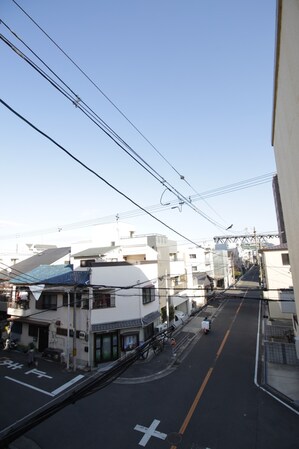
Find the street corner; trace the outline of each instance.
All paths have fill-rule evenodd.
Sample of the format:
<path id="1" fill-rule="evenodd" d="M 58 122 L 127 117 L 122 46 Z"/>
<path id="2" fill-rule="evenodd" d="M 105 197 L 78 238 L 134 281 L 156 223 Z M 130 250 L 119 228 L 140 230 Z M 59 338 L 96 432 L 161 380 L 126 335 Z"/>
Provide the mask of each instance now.
<path id="1" fill-rule="evenodd" d="M 25 389 L 35 391 L 48 396 L 55 397 L 71 387 L 72 385 L 81 381 L 85 378 L 84 374 L 76 372 L 69 372 L 62 370 L 60 365 L 54 363 L 50 363 L 41 359 L 37 359 L 28 366 L 28 363 L 24 354 L 7 353 L 5 356 L 0 357 L 0 376 L 8 383 L 6 388 L 9 388 L 16 384 Z"/>

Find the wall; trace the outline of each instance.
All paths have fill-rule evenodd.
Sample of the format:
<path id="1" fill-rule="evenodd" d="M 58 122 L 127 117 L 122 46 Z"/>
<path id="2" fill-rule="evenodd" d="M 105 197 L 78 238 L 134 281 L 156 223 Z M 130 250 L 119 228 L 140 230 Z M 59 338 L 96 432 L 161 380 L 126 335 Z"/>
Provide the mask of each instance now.
<path id="1" fill-rule="evenodd" d="M 299 53 L 299 0 L 289 0 L 287 1 L 278 1 L 277 42 L 275 77 L 274 108 L 273 121 L 273 143 L 275 154 L 281 198 L 286 230 L 293 278 L 297 315 L 299 310 L 299 236 L 298 232 L 299 212 L 299 178 L 298 174 L 299 168 Z M 297 338 L 297 355 L 299 355 L 299 331 L 298 326 L 295 330 Z"/>
<path id="2" fill-rule="evenodd" d="M 273 301 L 269 301 L 269 312 L 272 319 L 292 319 L 292 314 L 282 312 L 279 300 L 280 298 L 279 289 L 289 289 L 293 287 L 292 276 L 290 270 L 290 265 L 282 265 L 282 254 L 288 254 L 288 251 L 272 250 L 262 252 L 264 272 L 266 284 L 265 287 L 270 291 L 264 291 L 264 298 L 272 300 Z"/>
<path id="3" fill-rule="evenodd" d="M 157 293 L 157 298 L 154 302 L 144 305 L 142 303 L 142 289 L 133 287 L 129 289 L 121 289 L 121 287 L 127 287 L 133 285 L 144 287 L 148 285 L 157 285 L 157 262 L 134 265 L 124 264 L 112 267 L 101 265 L 103 266 L 92 267 L 91 278 L 91 284 L 98 285 L 114 286 L 119 287 L 116 292 L 116 307 L 104 309 L 96 309 L 92 311 L 91 318 L 91 324 L 103 323 L 126 320 L 138 318 L 142 317 L 159 309 L 158 290 Z"/>

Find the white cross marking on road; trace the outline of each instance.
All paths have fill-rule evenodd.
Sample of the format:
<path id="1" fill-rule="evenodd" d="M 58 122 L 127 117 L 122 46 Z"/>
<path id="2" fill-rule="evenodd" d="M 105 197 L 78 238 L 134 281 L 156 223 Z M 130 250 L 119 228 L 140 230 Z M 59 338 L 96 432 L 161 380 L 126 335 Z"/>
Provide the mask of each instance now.
<path id="1" fill-rule="evenodd" d="M 148 428 L 144 426 L 138 425 L 135 426 L 134 430 L 136 430 L 144 433 L 144 435 L 138 444 L 144 447 L 145 447 L 151 437 L 154 436 L 160 439 L 165 440 L 167 436 L 166 434 L 157 431 L 156 429 L 161 421 L 155 419 L 152 423 Z"/>

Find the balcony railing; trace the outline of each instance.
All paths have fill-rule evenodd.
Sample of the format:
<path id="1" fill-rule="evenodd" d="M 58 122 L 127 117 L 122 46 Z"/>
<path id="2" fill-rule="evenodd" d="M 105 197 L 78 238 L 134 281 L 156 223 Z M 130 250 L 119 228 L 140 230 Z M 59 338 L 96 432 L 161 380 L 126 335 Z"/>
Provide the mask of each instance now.
<path id="1" fill-rule="evenodd" d="M 30 309 L 30 301 L 28 300 L 24 301 L 20 300 L 21 301 L 11 301 L 7 303 L 7 311 L 8 315 L 18 316 L 23 317 L 29 316 L 32 312 Z"/>

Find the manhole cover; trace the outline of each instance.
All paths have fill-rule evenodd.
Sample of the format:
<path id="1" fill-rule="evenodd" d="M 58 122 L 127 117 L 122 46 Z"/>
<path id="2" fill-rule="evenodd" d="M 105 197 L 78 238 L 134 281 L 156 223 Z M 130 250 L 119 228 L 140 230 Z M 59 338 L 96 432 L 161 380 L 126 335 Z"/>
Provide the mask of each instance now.
<path id="1" fill-rule="evenodd" d="M 182 439 L 182 435 L 178 433 L 174 432 L 167 435 L 167 440 L 170 444 L 174 444 L 176 445 L 180 443 Z"/>

